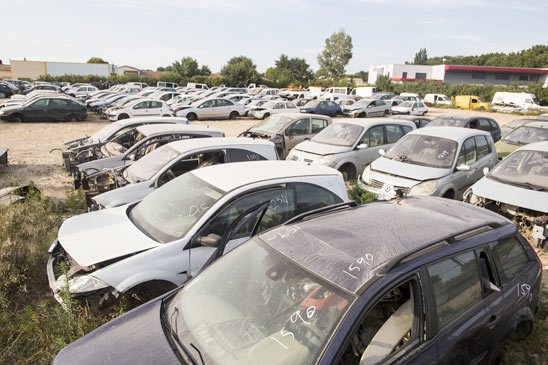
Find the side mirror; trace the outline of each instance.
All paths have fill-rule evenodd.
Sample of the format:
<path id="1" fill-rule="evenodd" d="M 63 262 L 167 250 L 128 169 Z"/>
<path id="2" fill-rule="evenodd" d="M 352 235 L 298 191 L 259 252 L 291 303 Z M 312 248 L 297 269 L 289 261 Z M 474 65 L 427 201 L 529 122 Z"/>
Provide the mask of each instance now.
<path id="1" fill-rule="evenodd" d="M 200 238 L 200 243 L 202 246 L 213 247 L 218 247 L 219 244 L 221 240 L 221 236 L 218 235 L 214 233 L 211 233 L 208 235 Z"/>
<path id="2" fill-rule="evenodd" d="M 482 169 L 484 175 L 486 176 L 488 175 L 490 170 L 489 171 L 489 167 L 484 167 L 483 170 Z"/>
<path id="3" fill-rule="evenodd" d="M 380 156 L 384 156 L 386 154 L 386 150 L 384 149 L 379 149 L 378 152 Z"/>
<path id="4" fill-rule="evenodd" d="M 368 144 L 364 143 L 360 144 L 357 147 L 358 151 L 359 150 L 367 149 L 368 148 Z"/>
<path id="5" fill-rule="evenodd" d="M 471 170 L 471 166 L 466 164 L 462 164 L 464 165 L 457 166 L 457 170 L 460 171 L 469 171 Z"/>
<path id="6" fill-rule="evenodd" d="M 135 154 L 131 154 L 127 156 L 127 159 L 131 161 L 135 161 Z"/>

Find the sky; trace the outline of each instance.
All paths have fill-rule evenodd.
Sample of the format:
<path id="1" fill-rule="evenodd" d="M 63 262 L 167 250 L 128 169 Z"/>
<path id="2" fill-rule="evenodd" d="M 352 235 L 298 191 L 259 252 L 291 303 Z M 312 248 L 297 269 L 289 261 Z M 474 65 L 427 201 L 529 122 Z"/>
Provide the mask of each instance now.
<path id="1" fill-rule="evenodd" d="M 438 56 L 475 55 L 492 52 L 515 52 L 548 42 L 548 0 L 271 0 L 47 0 L 0 0 L 3 27 L 0 36 L 0 59 L 5 63 L 21 59 L 47 61 L 85 62 L 91 57 L 99 57 L 118 66 L 125 65 L 154 70 L 187 56 L 195 58 L 200 65 L 205 64 L 214 72 L 219 72 L 231 57 L 243 55 L 252 58 L 260 73 L 272 66 L 282 53 L 292 57 L 304 58 L 314 70 L 318 70 L 317 55 L 325 47 L 325 41 L 332 33 L 342 29 L 353 38 L 353 56 L 346 68 L 347 74 L 366 70 L 370 65 L 411 62 L 419 48 L 426 48 L 430 57 Z"/>

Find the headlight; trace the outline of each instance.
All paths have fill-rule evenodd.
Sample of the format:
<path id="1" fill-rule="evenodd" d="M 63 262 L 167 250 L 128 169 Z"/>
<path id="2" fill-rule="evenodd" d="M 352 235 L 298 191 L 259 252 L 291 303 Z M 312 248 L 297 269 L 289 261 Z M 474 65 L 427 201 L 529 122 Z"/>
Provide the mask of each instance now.
<path id="1" fill-rule="evenodd" d="M 437 187 L 437 180 L 427 180 L 412 187 L 409 192 L 409 195 L 428 195 L 435 191 Z"/>
<path id="2" fill-rule="evenodd" d="M 362 175 L 362 179 L 365 184 L 370 185 L 371 185 L 372 175 L 371 169 L 371 165 L 368 165 L 364 170 Z"/>
<path id="3" fill-rule="evenodd" d="M 325 155 L 327 156 L 322 156 L 314 160 L 315 163 L 325 165 L 330 165 L 334 160 L 334 155 Z"/>
<path id="4" fill-rule="evenodd" d="M 77 276 L 69 279 L 69 289 L 71 293 L 82 293 L 94 291 L 105 288 L 109 287 L 109 285 L 98 279 L 92 276 L 86 275 L 81 276 Z"/>

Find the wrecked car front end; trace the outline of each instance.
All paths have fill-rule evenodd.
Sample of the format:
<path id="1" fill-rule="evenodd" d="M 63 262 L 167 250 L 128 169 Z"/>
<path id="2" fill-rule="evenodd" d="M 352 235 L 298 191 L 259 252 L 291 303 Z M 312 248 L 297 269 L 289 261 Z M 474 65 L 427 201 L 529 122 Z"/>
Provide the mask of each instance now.
<path id="1" fill-rule="evenodd" d="M 101 154 L 101 149 L 102 143 L 98 143 L 91 145 L 87 145 L 67 150 L 62 152 L 63 163 L 66 170 L 67 171 L 72 174 L 75 172 L 77 165 L 94 160 L 100 158 Z"/>
<path id="2" fill-rule="evenodd" d="M 256 139 L 262 139 L 272 141 L 275 145 L 276 151 L 280 159 L 283 159 L 285 155 L 284 150 L 285 152 L 285 140 L 282 132 L 270 133 L 249 129 L 240 134 L 238 137 L 244 137 Z"/>

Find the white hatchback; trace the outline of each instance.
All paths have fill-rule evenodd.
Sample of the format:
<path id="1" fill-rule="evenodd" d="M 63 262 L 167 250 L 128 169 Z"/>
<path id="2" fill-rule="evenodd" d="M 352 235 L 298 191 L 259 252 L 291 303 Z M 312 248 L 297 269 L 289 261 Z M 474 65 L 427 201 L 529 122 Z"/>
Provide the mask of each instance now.
<path id="1" fill-rule="evenodd" d="M 148 99 L 136 99 L 136 100 L 124 106 L 123 108 L 114 110 L 110 108 L 106 114 L 107 118 L 112 121 L 116 121 L 133 117 L 152 116 L 172 117 L 172 111 L 166 103 L 160 100 Z"/>

